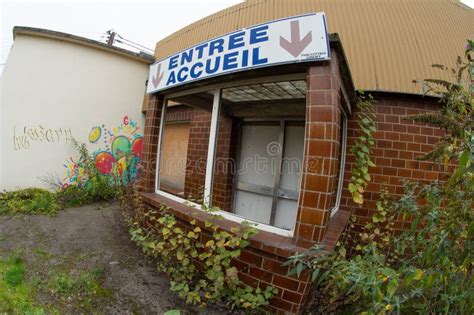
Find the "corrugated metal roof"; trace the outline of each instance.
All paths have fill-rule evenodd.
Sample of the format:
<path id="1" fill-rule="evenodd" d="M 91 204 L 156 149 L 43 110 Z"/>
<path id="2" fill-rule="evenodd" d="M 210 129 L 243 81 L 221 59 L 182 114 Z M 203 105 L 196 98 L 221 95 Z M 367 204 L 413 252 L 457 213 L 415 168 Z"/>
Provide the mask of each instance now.
<path id="1" fill-rule="evenodd" d="M 162 59 L 199 43 L 239 29 L 279 18 L 313 12 L 326 12 L 329 33 L 339 33 L 351 69 L 356 89 L 422 94 L 421 86 L 413 84 L 413 80 L 443 77 L 443 73 L 431 67 L 432 64 L 454 65 L 456 57 L 463 54 L 466 40 L 474 35 L 474 10 L 455 0 L 250 0 L 228 8 L 189 25 L 157 43 L 155 51 L 156 60 Z"/>

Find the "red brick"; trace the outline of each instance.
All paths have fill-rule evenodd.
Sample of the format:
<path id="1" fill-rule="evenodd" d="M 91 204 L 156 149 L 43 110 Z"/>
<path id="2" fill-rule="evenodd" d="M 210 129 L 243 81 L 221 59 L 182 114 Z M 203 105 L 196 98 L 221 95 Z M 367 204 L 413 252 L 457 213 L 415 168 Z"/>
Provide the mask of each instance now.
<path id="1" fill-rule="evenodd" d="M 301 303 L 302 299 L 303 296 L 301 294 L 286 290 L 283 293 L 283 299 L 294 303 L 297 304 Z"/>
<path id="2" fill-rule="evenodd" d="M 282 275 L 286 275 L 288 273 L 289 269 L 289 267 L 287 266 L 283 266 L 282 263 L 268 258 L 265 258 L 263 262 L 262 268 L 269 271 Z"/>
<path id="3" fill-rule="evenodd" d="M 260 280 L 271 283 L 273 278 L 273 273 L 266 271 L 263 270 L 259 268 L 250 267 L 249 272 L 247 273 L 253 277 Z"/>
<path id="4" fill-rule="evenodd" d="M 328 178 L 327 176 L 323 176 L 311 174 L 308 174 L 304 177 L 306 177 L 305 189 L 307 190 L 316 191 L 326 192 L 327 191 L 328 183 Z"/>
<path id="5" fill-rule="evenodd" d="M 286 288 L 292 291 L 294 291 L 298 290 L 299 284 L 300 282 L 296 280 L 286 277 L 278 275 L 274 275 L 273 281 L 272 284 L 279 287 L 284 288 Z"/>
<path id="6" fill-rule="evenodd" d="M 269 302 L 270 305 L 289 312 L 292 310 L 293 304 L 289 302 L 282 300 L 283 299 L 272 298 Z"/>
<path id="7" fill-rule="evenodd" d="M 327 90 L 331 89 L 332 86 L 331 81 L 331 76 L 327 74 L 323 74 L 325 75 L 311 75 L 309 78 L 309 90 Z"/>
<path id="8" fill-rule="evenodd" d="M 323 221 L 326 211 L 313 209 L 309 208 L 302 208 L 301 211 L 301 223 L 310 224 L 308 225 L 313 225 L 314 229 L 314 225 L 323 225 Z M 310 236 L 310 234 L 306 234 L 306 230 L 302 229 L 304 230 L 300 231 L 302 237 L 307 238 L 306 236 Z M 311 228 L 310 228 L 307 233 L 311 232 L 311 236 L 313 231 Z M 312 237 L 307 237 L 310 238 Z"/>
<path id="9" fill-rule="evenodd" d="M 263 259 L 261 256 L 256 255 L 256 254 L 251 252 L 248 250 L 242 250 L 241 254 L 239 257 L 240 260 L 247 263 L 252 266 L 255 266 L 260 267 L 262 263 Z"/>

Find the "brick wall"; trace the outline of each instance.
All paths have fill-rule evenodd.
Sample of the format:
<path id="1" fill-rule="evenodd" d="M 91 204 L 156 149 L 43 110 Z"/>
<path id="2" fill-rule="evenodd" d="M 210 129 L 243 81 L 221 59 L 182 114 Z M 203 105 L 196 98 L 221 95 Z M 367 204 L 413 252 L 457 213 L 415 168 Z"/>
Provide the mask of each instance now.
<path id="1" fill-rule="evenodd" d="M 235 158 L 235 152 L 237 144 L 237 123 L 230 117 L 221 114 L 219 121 L 216 149 L 216 154 L 213 177 L 212 206 L 216 206 L 223 210 L 230 211 L 233 207 L 233 180 L 236 171 Z"/>
<path id="2" fill-rule="evenodd" d="M 144 136 L 144 142 L 142 151 L 141 172 L 141 179 L 138 185 L 141 192 L 148 193 L 155 192 L 156 172 L 156 158 L 160 129 L 161 116 L 163 103 L 163 96 L 155 96 L 148 97 L 148 105 L 145 119 Z"/>
<path id="3" fill-rule="evenodd" d="M 309 280 L 310 276 L 308 272 L 304 272 L 299 277 L 295 275 L 288 276 L 289 267 L 281 265 L 295 252 L 302 252 L 305 248 L 297 247 L 289 238 L 267 232 L 261 231 L 255 239 L 251 240 L 250 245 L 242 251 L 240 256 L 231 262 L 239 271 L 239 279 L 246 284 L 256 288 L 266 288 L 269 284 L 278 289 L 278 294 L 270 300 L 269 310 L 271 314 L 282 314 L 297 313 L 301 311 L 309 290 Z M 153 193 L 143 194 L 145 202 L 154 208 L 163 205 L 171 208 L 178 221 L 179 226 L 187 231 L 195 228 L 188 223 L 194 219 L 197 225 L 203 230 L 200 241 L 205 243 L 211 237 L 210 232 L 206 231 L 204 222 L 210 219 L 206 213 L 165 198 Z M 238 224 L 227 220 L 218 220 L 217 222 L 222 229 L 231 232 L 232 227 Z"/>
<path id="4" fill-rule="evenodd" d="M 194 108 L 187 106 L 179 105 L 168 107 L 166 115 L 166 122 L 187 121 L 191 123 L 190 130 L 190 136 L 188 146 L 188 155 L 186 172 L 185 195 L 201 196 L 203 191 L 207 158 L 207 154 L 211 117 L 211 113 L 200 109 Z M 237 125 L 231 117 L 221 114 L 219 121 L 218 134 L 216 148 L 216 157 L 213 181 L 212 201 L 211 204 L 225 210 L 232 210 L 233 186 L 233 178 L 235 174 L 235 151 L 237 139 Z"/>
<path id="5" fill-rule="evenodd" d="M 167 109 L 166 116 L 166 122 L 172 122 L 185 121 L 189 122 L 193 120 L 194 114 L 195 109 L 192 108 L 188 106 L 178 105 L 180 106 L 172 106 Z"/>
<path id="6" fill-rule="evenodd" d="M 446 175 L 441 167 L 430 162 L 416 160 L 416 158 L 430 151 L 443 134 L 441 130 L 420 123 L 404 120 L 402 116 L 440 109 L 435 99 L 427 97 L 394 95 L 380 93 L 374 95 L 376 102 L 376 113 L 377 131 L 374 136 L 376 140 L 371 156 L 376 167 L 369 169 L 372 180 L 365 192 L 365 201 L 363 206 L 357 206 L 352 202 L 350 193 L 347 189 L 355 159 L 351 151 L 358 133 L 354 114 L 348 121 L 348 142 L 342 201 L 341 208 L 352 211 L 357 218 L 357 224 L 359 228 L 366 222 L 376 208 L 375 204 L 379 197 L 382 188 L 386 187 L 390 194 L 398 195 L 403 194 L 402 179 L 424 183 L 441 179 Z M 395 229 L 408 228 L 409 223 L 399 218 L 395 224 Z"/>
<path id="7" fill-rule="evenodd" d="M 305 137 L 304 167 L 302 177 L 298 215 L 295 230 L 295 236 L 300 246 L 309 247 L 325 238 L 327 227 L 329 222 L 331 209 L 335 206 L 336 200 L 339 171 L 337 167 L 340 163 L 341 137 L 341 117 L 342 105 L 340 95 L 341 80 L 340 79 L 337 58 L 333 58 L 331 62 L 308 68 L 307 85 L 308 85 L 307 96 L 306 128 Z"/>
<path id="8" fill-rule="evenodd" d="M 203 197 L 205 181 L 205 177 L 207 162 L 211 117 L 211 113 L 203 110 L 195 110 L 191 122 L 189 134 L 189 138 L 186 170 L 185 179 L 185 192 L 186 196 L 192 196 L 193 199 L 201 200 Z"/>

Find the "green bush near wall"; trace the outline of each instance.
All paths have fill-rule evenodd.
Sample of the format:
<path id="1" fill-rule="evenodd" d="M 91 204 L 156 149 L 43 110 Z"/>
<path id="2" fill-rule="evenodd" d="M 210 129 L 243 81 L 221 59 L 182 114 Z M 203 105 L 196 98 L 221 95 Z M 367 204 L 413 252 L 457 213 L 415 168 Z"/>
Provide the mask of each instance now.
<path id="1" fill-rule="evenodd" d="M 28 188 L 16 191 L 7 192 L 0 194 L 0 214 L 55 214 L 62 208 L 56 194 L 40 188 Z"/>
<path id="2" fill-rule="evenodd" d="M 291 272 L 298 274 L 307 268 L 311 271 L 315 287 L 310 314 L 474 314 L 474 84 L 474 41 L 468 41 L 464 59 L 458 58 L 456 70 L 439 65 L 434 66 L 455 76 L 455 82 L 433 79 L 424 82 L 428 92 L 439 97 L 442 108 L 437 111 L 408 116 L 404 119 L 442 129 L 445 134 L 430 152 L 418 158 L 437 163 L 448 171 L 450 166 L 455 168 L 444 182 L 421 183 L 405 182 L 402 196 L 390 196 L 387 190 L 383 190 L 369 221 L 359 230 L 355 229 L 355 216 L 334 251 L 326 253 L 323 243 L 307 252 L 295 255 L 286 263 L 294 267 Z M 357 204 L 363 202 L 364 182 L 359 182 L 349 187 Z M 398 232 L 393 228 L 396 219 L 411 222 L 411 227 Z"/>

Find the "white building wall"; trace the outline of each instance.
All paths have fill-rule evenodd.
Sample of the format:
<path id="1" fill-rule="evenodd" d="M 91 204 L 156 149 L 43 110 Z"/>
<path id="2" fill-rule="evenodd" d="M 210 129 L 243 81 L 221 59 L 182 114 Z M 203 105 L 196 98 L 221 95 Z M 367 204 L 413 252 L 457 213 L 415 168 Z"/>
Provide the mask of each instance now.
<path id="1" fill-rule="evenodd" d="M 70 138 L 74 138 L 80 142 L 87 143 L 91 152 L 98 151 L 112 152 L 112 141 L 119 136 L 123 136 L 131 142 L 143 134 L 144 118 L 141 111 L 148 69 L 148 65 L 124 56 L 77 44 L 39 37 L 18 35 L 15 40 L 3 72 L 2 81 L 0 135 L 0 188 L 9 190 L 26 187 L 46 187 L 43 179 L 53 177 L 67 184 L 73 184 L 81 178 L 74 178 L 74 164 L 78 164 L 78 154 Z M 119 155 L 112 162 L 119 165 Z M 101 161 L 107 164 L 110 160 Z"/>
<path id="2" fill-rule="evenodd" d="M 2 72 L 0 69 L 0 190 L 2 189 L 3 185 L 2 186 L 3 180 L 3 162 L 2 164 L 3 157 L 3 153 L 2 153 L 4 149 L 2 143 L 3 145 L 3 135 L 2 137 L 3 129 L 3 112 L 2 99 L 3 101 L 2 94 Z"/>

